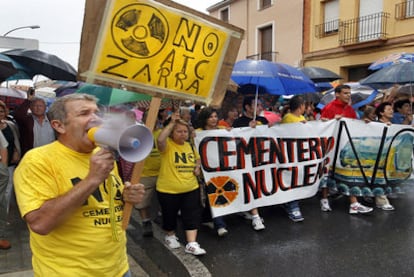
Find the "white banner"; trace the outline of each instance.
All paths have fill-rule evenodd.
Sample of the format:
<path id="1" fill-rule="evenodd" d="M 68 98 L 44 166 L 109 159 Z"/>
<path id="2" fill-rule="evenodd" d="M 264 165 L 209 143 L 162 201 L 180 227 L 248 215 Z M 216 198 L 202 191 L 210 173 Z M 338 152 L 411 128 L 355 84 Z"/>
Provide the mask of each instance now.
<path id="1" fill-rule="evenodd" d="M 196 132 L 195 143 L 201 157 L 203 173 L 206 183 L 206 189 L 214 217 L 244 211 L 248 211 L 257 207 L 279 204 L 294 200 L 312 197 L 317 193 L 320 181 L 323 177 L 327 176 L 330 169 L 335 172 L 334 164 L 342 169 L 346 168 L 359 169 L 364 167 L 369 159 L 364 160 L 356 167 L 345 165 L 341 162 L 340 153 L 349 153 L 349 141 L 360 141 L 364 137 L 375 137 L 377 145 L 381 145 L 381 141 L 390 141 L 403 130 L 410 130 L 408 137 L 412 138 L 412 126 L 394 125 L 388 127 L 381 123 L 368 123 L 358 120 L 345 119 L 340 121 L 332 120 L 326 122 L 316 121 L 278 125 L 272 127 L 262 126 L 255 128 L 234 128 L 229 131 L 223 129 Z M 400 162 L 401 166 L 406 173 L 411 173 L 411 160 L 409 160 L 410 168 L 407 172 L 407 163 Z M 364 147 L 359 147 L 357 151 L 364 151 Z M 408 144 L 405 142 L 405 151 Z M 336 152 L 337 142 L 339 148 Z M 412 154 L 412 142 L 410 148 Z M 359 156 L 358 152 L 354 157 Z"/>

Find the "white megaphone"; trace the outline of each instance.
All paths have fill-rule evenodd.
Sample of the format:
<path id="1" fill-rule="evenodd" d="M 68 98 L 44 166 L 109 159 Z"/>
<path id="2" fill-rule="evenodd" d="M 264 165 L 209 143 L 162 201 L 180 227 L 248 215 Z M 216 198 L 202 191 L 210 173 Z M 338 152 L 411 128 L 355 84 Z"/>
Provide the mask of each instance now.
<path id="1" fill-rule="evenodd" d="M 88 131 L 88 138 L 96 144 L 103 146 L 109 146 L 111 149 L 116 150 L 120 157 L 129 162 L 138 162 L 144 160 L 150 153 L 153 147 L 154 141 L 151 131 L 145 126 L 141 124 L 134 124 L 126 126 L 123 124 L 116 124 L 116 122 L 112 122 L 112 124 L 104 124 L 100 126 L 90 128 Z"/>

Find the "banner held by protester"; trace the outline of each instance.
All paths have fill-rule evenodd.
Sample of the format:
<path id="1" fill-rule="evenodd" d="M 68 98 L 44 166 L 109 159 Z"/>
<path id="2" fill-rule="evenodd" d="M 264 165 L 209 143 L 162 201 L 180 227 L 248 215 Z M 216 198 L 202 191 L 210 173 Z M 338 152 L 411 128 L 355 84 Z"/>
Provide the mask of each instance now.
<path id="1" fill-rule="evenodd" d="M 195 138 L 196 146 L 200 153 L 202 168 L 206 183 L 206 189 L 213 215 L 217 216 L 250 210 L 254 208 L 285 203 L 290 201 L 312 197 L 317 193 L 321 181 L 332 174 L 337 186 L 343 193 L 361 196 L 374 196 L 378 194 L 386 194 L 398 189 L 400 184 L 411 175 L 412 167 L 411 159 L 404 160 L 404 153 L 412 153 L 414 129 L 410 126 L 398 125 L 387 126 L 381 123 L 372 122 L 368 124 L 359 120 L 344 119 L 325 122 L 316 121 L 271 126 L 260 126 L 253 128 L 234 128 L 230 131 L 224 130 L 198 131 Z M 366 143 L 361 147 L 361 141 L 375 143 L 368 149 Z M 360 131 L 346 132 L 345 128 Z M 350 150 L 350 144 L 357 146 Z M 371 176 L 364 180 L 362 176 Z"/>

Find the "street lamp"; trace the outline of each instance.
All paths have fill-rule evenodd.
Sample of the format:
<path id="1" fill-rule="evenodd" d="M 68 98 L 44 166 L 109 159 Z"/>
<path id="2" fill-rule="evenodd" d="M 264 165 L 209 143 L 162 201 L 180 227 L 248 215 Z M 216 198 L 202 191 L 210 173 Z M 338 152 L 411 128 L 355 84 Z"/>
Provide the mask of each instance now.
<path id="1" fill-rule="evenodd" d="M 38 25 L 31 25 L 29 26 L 24 26 L 12 29 L 13 30 L 10 30 L 3 35 L 4 37 L 8 35 L 10 33 L 17 30 L 29 28 L 32 29 L 37 29 L 41 27 Z"/>

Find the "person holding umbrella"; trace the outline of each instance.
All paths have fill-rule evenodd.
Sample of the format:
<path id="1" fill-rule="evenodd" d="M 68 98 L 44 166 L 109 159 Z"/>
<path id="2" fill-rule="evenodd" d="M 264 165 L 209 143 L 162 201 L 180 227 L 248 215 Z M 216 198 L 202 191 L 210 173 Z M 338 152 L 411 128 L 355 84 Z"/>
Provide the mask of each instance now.
<path id="1" fill-rule="evenodd" d="M 350 104 L 351 96 L 351 87 L 348 85 L 340 85 L 335 88 L 335 99 L 329 103 L 322 109 L 321 114 L 321 120 L 337 119 L 338 120 L 343 117 L 356 119 L 357 117 L 356 113 Z M 371 212 L 373 210 L 371 207 L 367 207 L 358 202 L 357 196 L 349 195 L 350 203 L 349 214 L 362 214 Z M 328 187 L 322 187 L 322 199 L 320 200 L 321 210 L 326 212 L 331 210 L 328 199 L 329 190 Z"/>
<path id="2" fill-rule="evenodd" d="M 243 100 L 243 115 L 236 119 L 233 123 L 233 128 L 242 127 L 249 127 L 254 128 L 258 125 L 268 125 L 268 120 L 264 117 L 258 116 L 263 110 L 261 102 L 254 96 L 246 96 Z M 253 229 L 257 231 L 264 230 L 265 226 L 257 208 L 250 211 L 252 221 L 252 225 Z M 246 218 L 250 218 L 247 215 Z"/>

